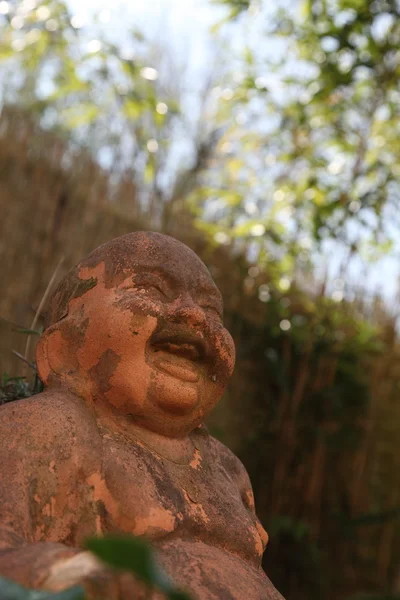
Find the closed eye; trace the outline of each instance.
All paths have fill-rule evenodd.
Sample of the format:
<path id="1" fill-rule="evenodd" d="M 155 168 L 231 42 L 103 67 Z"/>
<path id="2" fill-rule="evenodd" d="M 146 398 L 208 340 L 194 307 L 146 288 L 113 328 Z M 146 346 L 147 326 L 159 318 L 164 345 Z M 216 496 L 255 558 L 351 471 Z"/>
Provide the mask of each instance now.
<path id="1" fill-rule="evenodd" d="M 204 305 L 200 307 L 206 312 L 210 312 L 215 315 L 221 320 L 222 320 L 222 316 L 221 312 L 216 306 L 210 305 Z"/>
<path id="2" fill-rule="evenodd" d="M 171 298 L 171 294 L 169 290 L 167 285 L 160 281 L 155 280 L 154 278 L 147 277 L 140 281 L 135 281 L 135 288 L 155 298 L 170 300 Z"/>
<path id="3" fill-rule="evenodd" d="M 144 286 L 147 292 L 148 291 L 152 289 L 153 289 L 160 293 L 162 295 L 167 298 L 168 297 L 167 294 L 164 289 L 160 286 L 154 283 L 149 283 Z"/>

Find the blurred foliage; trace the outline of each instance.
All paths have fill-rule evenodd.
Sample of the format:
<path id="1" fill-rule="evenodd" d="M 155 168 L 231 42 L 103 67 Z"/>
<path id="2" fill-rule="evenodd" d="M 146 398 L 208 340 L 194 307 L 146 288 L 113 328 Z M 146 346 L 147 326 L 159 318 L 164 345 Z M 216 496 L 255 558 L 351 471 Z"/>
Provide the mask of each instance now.
<path id="1" fill-rule="evenodd" d="M 286 598 L 335 600 L 363 590 L 376 593 L 383 589 L 394 591 L 398 577 L 400 541 L 399 515 L 400 503 L 398 472 L 398 427 L 400 414 L 397 399 L 400 378 L 396 320 L 382 308 L 381 300 L 368 298 L 360 292 L 353 301 L 334 301 L 322 288 L 319 293 L 308 294 L 294 282 L 285 289 L 277 287 L 266 271 L 252 264 L 243 276 L 243 296 L 232 313 L 229 298 L 227 320 L 238 349 L 238 365 L 226 404 L 238 419 L 228 423 L 225 431 L 235 430 L 238 441 L 235 449 L 247 467 L 254 487 L 258 513 L 271 537 L 264 563 L 266 571 Z M 222 433 L 222 440 L 231 443 Z"/>
<path id="2" fill-rule="evenodd" d="M 24 398 L 31 396 L 35 391 L 32 387 L 30 383 L 26 381 L 25 377 L 10 377 L 4 372 L 0 385 L 0 405 L 12 400 Z"/>
<path id="3" fill-rule="evenodd" d="M 215 240 L 243 248 L 269 274 L 270 282 L 244 277 L 247 293 L 267 303 L 264 320 L 255 323 L 249 314 L 239 326 L 238 344 L 253 363 L 245 376 L 257 383 L 250 387 L 254 413 L 246 428 L 252 434 L 240 451 L 254 483 L 259 513 L 275 535 L 266 554 L 266 570 L 288 598 L 340 598 L 363 589 L 378 592 L 383 589 L 397 591 L 399 545 L 397 465 L 398 412 L 396 399 L 399 381 L 396 321 L 384 316 L 380 302 L 357 296 L 352 303 L 343 302 L 344 292 L 340 287 L 329 298 L 306 294 L 303 299 L 291 291 L 300 273 L 300 289 L 308 289 L 301 280 L 308 262 L 329 238 L 348 248 L 348 257 L 358 254 L 371 260 L 398 251 L 400 154 L 399 149 L 400 109 L 399 71 L 400 9 L 398 2 L 361 0 L 356 2 L 311 0 L 272 6 L 267 2 L 221 2 L 232 7 L 230 35 L 242 35 L 235 63 L 215 90 L 215 113 L 226 128 L 206 175 L 208 191 L 195 190 L 193 201 L 214 199 L 215 210 L 205 228 L 214 226 Z M 383 319 L 375 332 L 371 323 Z M 246 397 L 246 411 L 252 403 Z"/>
<path id="4" fill-rule="evenodd" d="M 400 165 L 399 138 L 400 116 L 400 92 L 398 84 L 400 69 L 400 9 L 398 3 L 388 0 L 309 0 L 290 3 L 242 2 L 223 0 L 220 4 L 231 6 L 231 18 L 242 17 L 228 31 L 227 36 L 242 36 L 233 72 L 228 68 L 224 81 L 214 91 L 220 99 L 215 110 L 226 129 L 206 177 L 209 189 L 205 199 L 215 198 L 215 219 L 221 239 L 245 238 L 258 241 L 259 247 L 281 257 L 283 270 L 290 270 L 299 260 L 305 262 L 311 248 L 330 238 L 348 246 L 350 253 L 361 252 L 368 258 L 376 258 L 391 251 L 399 231 Z"/>
<path id="5" fill-rule="evenodd" d="M 216 4 L 221 4 L 229 8 L 229 12 L 228 16 L 224 22 L 227 20 L 235 19 L 245 11 L 248 10 L 251 4 L 251 0 L 211 0 Z"/>
<path id="6" fill-rule="evenodd" d="M 349 597 L 347 600 L 400 600 L 400 595 L 387 593 L 387 594 L 383 593 L 381 594 L 358 594 L 354 596 Z"/>
<path id="7" fill-rule="evenodd" d="M 171 66 L 164 51 L 149 44 L 139 30 L 126 28 L 120 40 L 110 41 L 98 14 L 96 23 L 85 24 L 77 17 L 71 14 L 66 3 L 61 0 L 19 1 L 2 2 L 0 13 L 0 62 L 2 86 L 0 100 L 3 105 L 15 104 L 37 116 L 41 125 L 59 133 L 72 142 L 72 150 L 78 146 L 87 148 L 117 179 L 128 175 L 135 180 L 142 203 L 154 222 L 160 221 L 166 194 L 170 200 L 171 190 L 166 191 L 162 184 L 170 159 L 171 142 L 177 129 L 182 136 L 191 137 L 180 115 L 178 82 L 170 77 Z"/>
<path id="8" fill-rule="evenodd" d="M 304 0 L 289 5 L 245 0 L 218 0 L 229 9 L 228 23 L 217 30 L 226 35 L 230 61 L 220 72 L 218 83 L 209 93 L 205 88 L 205 106 L 196 129 L 180 108 L 182 91 L 164 49 L 155 49 L 139 31 L 126 29 L 120 41 L 110 41 L 99 17 L 90 26 L 81 24 L 61 0 L 32 1 L 2 2 L 0 55 L 3 77 L 2 103 L 18 103 L 39 115 L 42 125 L 65 132 L 75 142 L 85 146 L 115 174 L 129 173 L 135 179 L 141 201 L 155 224 L 163 226 L 181 210 L 186 198 L 201 230 L 216 243 L 241 245 L 264 261 L 269 252 L 276 258 L 280 273 L 292 273 L 297 264 L 305 266 L 321 243 L 331 238 L 347 246 L 351 255 L 358 251 L 371 260 L 392 251 L 399 228 L 399 196 L 400 154 L 398 150 L 399 94 L 398 88 L 400 24 L 398 4 L 384 0 L 358 0 L 357 6 L 346 1 Z M 174 141 L 189 141 L 186 161 L 177 167 Z M 229 39 L 243 36 L 238 50 L 229 48 Z"/>

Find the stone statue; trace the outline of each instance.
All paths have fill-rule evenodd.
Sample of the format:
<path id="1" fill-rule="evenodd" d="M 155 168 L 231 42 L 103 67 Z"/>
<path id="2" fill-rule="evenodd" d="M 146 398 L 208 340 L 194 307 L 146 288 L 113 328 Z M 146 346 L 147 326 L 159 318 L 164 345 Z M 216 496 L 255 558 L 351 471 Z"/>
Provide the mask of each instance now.
<path id="1" fill-rule="evenodd" d="M 268 537 L 255 514 L 251 484 L 243 465 L 228 449 L 209 435 L 202 422 L 222 395 L 234 366 L 235 352 L 232 338 L 223 325 L 221 296 L 204 264 L 189 248 L 171 237 L 151 232 L 131 233 L 100 246 L 72 270 L 59 285 L 49 305 L 46 328 L 37 348 L 37 366 L 46 391 L 31 398 L 7 404 L 0 409 L 0 574 L 30 588 L 58 591 L 82 582 L 90 598 L 113 600 L 140 598 L 140 585 L 129 575 L 111 573 L 82 547 L 86 537 L 111 533 L 130 533 L 151 540 L 161 565 L 174 582 L 200 600 L 283 600 L 259 566 Z"/>

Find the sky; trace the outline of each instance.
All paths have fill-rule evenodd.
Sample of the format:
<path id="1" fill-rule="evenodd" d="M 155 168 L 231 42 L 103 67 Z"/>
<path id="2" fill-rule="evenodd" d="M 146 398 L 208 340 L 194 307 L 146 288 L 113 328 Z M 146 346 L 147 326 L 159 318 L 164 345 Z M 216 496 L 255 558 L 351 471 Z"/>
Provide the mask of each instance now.
<path id="1" fill-rule="evenodd" d="M 126 52 L 128 57 L 132 49 L 131 42 L 128 30 L 134 28 L 143 33 L 149 41 L 155 41 L 157 45 L 165 48 L 179 74 L 179 79 L 186 91 L 181 99 L 183 104 L 188 99 L 187 112 L 195 112 L 196 101 L 195 97 L 210 72 L 210 64 L 215 60 L 213 38 L 210 30 L 213 25 L 224 17 L 228 13 L 224 7 L 213 5 L 211 0 L 66 0 L 74 17 L 83 24 L 90 24 L 95 14 L 99 16 L 100 26 L 111 42 L 118 43 Z"/>
<path id="2" fill-rule="evenodd" d="M 136 26 L 150 37 L 157 36 L 168 38 L 168 44 L 179 54 L 185 52 L 190 61 L 204 63 L 210 59 L 209 52 L 210 28 L 226 11 L 220 7 L 212 6 L 208 0 L 66 0 L 75 15 L 85 21 L 90 20 L 90 16 L 95 13 L 99 13 L 111 38 L 119 39 L 122 28 L 129 26 Z"/>

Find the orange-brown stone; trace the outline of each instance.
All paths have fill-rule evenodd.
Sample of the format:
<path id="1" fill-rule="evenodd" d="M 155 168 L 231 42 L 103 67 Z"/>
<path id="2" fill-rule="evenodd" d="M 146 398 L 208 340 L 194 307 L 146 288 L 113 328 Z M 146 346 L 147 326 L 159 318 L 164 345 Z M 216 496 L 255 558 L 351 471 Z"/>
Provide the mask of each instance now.
<path id="1" fill-rule="evenodd" d="M 235 354 L 232 338 L 222 323 L 222 299 L 205 266 L 191 250 L 173 238 L 152 232 L 131 233 L 101 246 L 76 266 L 62 281 L 51 300 L 46 328 L 37 350 L 37 367 L 47 390 L 40 395 L 3 406 L 0 411 L 0 574 L 31 588 L 59 590 L 81 581 L 92 598 L 126 599 L 141 598 L 141 587 L 129 576 L 112 574 L 81 548 L 87 536 L 126 532 L 151 540 L 163 568 L 178 585 L 188 589 L 198 600 L 282 600 L 261 568 L 261 559 L 268 537 L 257 518 L 249 479 L 243 465 L 228 449 L 209 435 L 202 422 L 222 396 L 234 366 Z"/>

